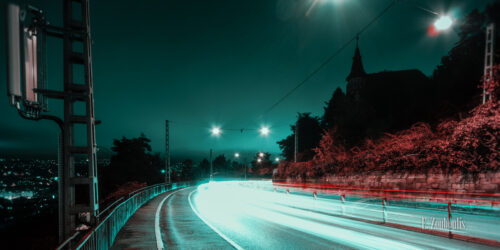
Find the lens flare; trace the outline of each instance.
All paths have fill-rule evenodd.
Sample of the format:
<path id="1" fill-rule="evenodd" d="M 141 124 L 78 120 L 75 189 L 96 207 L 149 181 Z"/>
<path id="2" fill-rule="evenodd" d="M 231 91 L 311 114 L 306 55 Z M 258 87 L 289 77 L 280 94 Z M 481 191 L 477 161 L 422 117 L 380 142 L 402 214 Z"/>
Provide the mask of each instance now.
<path id="1" fill-rule="evenodd" d="M 212 135 L 218 137 L 221 133 L 222 132 L 220 128 L 218 127 L 213 127 L 211 130 Z"/>
<path id="2" fill-rule="evenodd" d="M 434 23 L 434 27 L 435 27 L 437 31 L 443 31 L 448 29 L 452 26 L 453 22 L 452 18 L 451 17 L 447 15 L 443 15 Z"/>

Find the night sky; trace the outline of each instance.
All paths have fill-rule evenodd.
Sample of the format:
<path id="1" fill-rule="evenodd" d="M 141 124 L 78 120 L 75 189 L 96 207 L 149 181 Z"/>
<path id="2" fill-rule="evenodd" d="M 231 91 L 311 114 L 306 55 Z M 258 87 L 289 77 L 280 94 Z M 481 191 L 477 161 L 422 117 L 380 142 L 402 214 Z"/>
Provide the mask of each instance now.
<path id="1" fill-rule="evenodd" d="M 96 119 L 103 121 L 97 128 L 97 143 L 102 148 L 111 148 L 113 138 L 135 137 L 143 133 L 152 140 L 153 151 L 164 152 L 165 119 L 171 120 L 171 144 L 173 157 L 206 157 L 211 147 L 218 153 L 267 151 L 279 155 L 279 149 L 276 143 L 291 133 L 289 126 L 295 121 L 297 112 L 308 112 L 321 117 L 324 105 L 337 87 L 345 88 L 345 77 L 349 74 L 354 48 L 353 43 L 305 85 L 269 113 L 264 111 L 302 80 L 355 34 L 388 4 L 391 0 L 323 0 L 306 16 L 313 0 L 267 0 L 237 1 L 177 0 L 155 1 L 93 0 L 91 4 L 91 14 L 93 46 L 93 63 Z M 427 30 L 436 17 L 408 3 L 399 3 L 360 37 L 360 47 L 365 68 L 368 73 L 386 70 L 418 69 L 428 76 L 459 38 L 452 30 L 435 36 L 428 36 Z M 35 122 L 22 119 L 13 107 L 9 107 L 6 92 L 6 80 L 5 49 L 0 49 L 0 157 L 7 154 L 56 156 L 58 127 L 50 121 Z M 414 1 L 434 11 L 450 14 L 459 19 L 475 8 L 483 9 L 489 1 L 465 0 L 445 1 Z M 53 38 L 48 40 L 48 72 L 49 88 L 62 89 L 62 42 Z M 61 1 L 31 0 L 32 4 L 44 10 L 51 24 L 61 25 Z M 211 125 L 218 125 L 225 129 L 257 129 L 262 125 L 269 125 L 272 131 L 269 137 L 261 137 L 256 130 L 240 131 L 225 130 L 220 138 L 211 137 L 209 131 Z M 5 27 L 4 22 L 5 0 L 1 0 L 0 48 L 5 48 Z M 62 103 L 51 101 L 48 107 L 60 115 Z"/>

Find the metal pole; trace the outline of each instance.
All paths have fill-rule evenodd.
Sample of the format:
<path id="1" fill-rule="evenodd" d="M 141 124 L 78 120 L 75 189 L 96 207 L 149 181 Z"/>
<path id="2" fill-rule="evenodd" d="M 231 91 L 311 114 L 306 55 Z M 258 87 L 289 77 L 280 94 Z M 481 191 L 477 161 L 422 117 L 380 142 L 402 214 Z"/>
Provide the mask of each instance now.
<path id="1" fill-rule="evenodd" d="M 210 149 L 210 181 L 212 181 L 213 175 L 213 169 L 212 154 L 212 149 Z"/>
<path id="2" fill-rule="evenodd" d="M 84 222 L 91 225 L 96 224 L 99 207 L 98 194 L 97 165 L 94 104 L 90 29 L 89 0 L 82 0 L 78 2 L 71 0 L 63 0 L 63 23 L 64 27 L 63 44 L 64 92 L 68 94 L 64 96 L 64 156 L 64 176 L 63 180 L 64 212 L 64 233 L 66 239 L 74 233 L 78 214 L 88 215 L 91 220 Z M 74 127 L 76 123 L 86 126 L 86 145 L 75 145 Z M 87 174 L 82 176 L 76 176 L 75 165 L 75 157 L 87 157 Z M 76 204 L 75 191 L 78 185 L 88 187 L 88 193 L 85 199 L 88 203 Z M 74 65 L 83 66 L 83 75 L 74 80 Z M 81 114 L 76 113 L 74 109 L 75 103 L 81 103 L 85 105 L 85 112 Z M 83 52 L 75 51 L 76 44 L 83 47 Z M 82 10 L 80 15 L 73 12 L 76 8 Z"/>
<path id="3" fill-rule="evenodd" d="M 342 215 L 345 215 L 346 210 L 345 207 L 346 198 L 345 200 L 345 194 L 343 194 L 341 193 L 340 197 L 341 203 Z"/>
<path id="4" fill-rule="evenodd" d="M 170 185 L 171 181 L 171 177 L 170 158 L 170 152 L 169 133 L 169 120 L 166 120 L 166 125 L 165 148 L 165 165 L 166 171 L 165 182 L 169 183 Z"/>
<path id="5" fill-rule="evenodd" d="M 298 142 L 299 138 L 298 140 L 299 126 L 299 121 L 296 122 L 295 130 L 295 134 L 294 151 L 294 162 L 297 162 L 298 148 Z"/>
<path id="6" fill-rule="evenodd" d="M 490 80 L 491 81 L 493 77 L 493 73 L 494 45 L 494 23 L 490 23 L 487 27 L 486 30 L 486 34 L 485 55 L 484 68 L 483 91 L 483 99 L 482 103 L 485 104 L 486 100 L 490 100 L 491 98 L 491 94 L 493 93 L 488 93 L 486 90 L 486 84 L 488 84 Z"/>
<path id="7" fill-rule="evenodd" d="M 451 202 L 448 202 L 448 212 L 449 226 L 448 224 L 449 228 L 449 238 L 452 238 L 452 233 L 451 228 L 452 230 L 451 225 L 452 221 L 451 206 Z"/>
<path id="8" fill-rule="evenodd" d="M 382 201 L 383 209 L 383 223 L 386 223 L 387 217 L 387 207 L 386 209 L 387 203 L 387 199 L 385 198 L 384 197 Z"/>
<path id="9" fill-rule="evenodd" d="M 99 206 L 98 195 L 97 162 L 97 148 L 95 135 L 94 94 L 93 90 L 89 6 L 89 0 L 62 0 L 63 18 L 63 28 L 46 25 L 45 21 L 42 22 L 42 32 L 40 40 L 44 43 L 41 53 L 41 64 L 38 70 L 42 72 L 41 81 L 45 83 L 45 63 L 44 59 L 45 47 L 45 35 L 51 35 L 63 39 L 63 92 L 45 89 L 45 84 L 40 84 L 41 89 L 35 88 L 35 92 L 44 92 L 41 102 L 42 108 L 22 105 L 26 108 L 22 111 L 19 104 L 17 107 L 19 114 L 26 119 L 36 120 L 47 119 L 55 121 L 61 129 L 61 133 L 58 138 L 58 207 L 59 213 L 58 218 L 60 242 L 72 236 L 76 227 L 76 219 L 78 215 L 88 218 L 84 223 L 92 225 L 97 223 Z M 56 116 L 41 114 L 41 112 L 46 112 L 45 105 L 45 98 L 63 99 L 64 109 L 64 118 L 62 119 Z M 75 144 L 74 124 L 85 125 L 86 143 Z M 75 176 L 75 157 L 82 157 L 87 160 L 87 172 L 79 176 Z M 76 205 L 75 190 L 77 186 L 84 187 L 88 192 L 85 197 L 77 200 L 84 202 Z M 74 111 L 75 103 L 80 103 L 84 105 L 85 111 L 79 114 Z M 73 69 L 75 65 L 82 66 L 78 68 L 83 70 L 82 74 L 74 74 Z M 58 32 L 48 31 L 55 28 Z M 73 12 L 79 9 L 80 14 Z M 79 76 L 77 80 L 73 76 Z M 79 50 L 74 48 L 84 48 Z"/>
<path id="10" fill-rule="evenodd" d="M 244 163 L 243 162 L 245 169 L 245 180 L 247 180 L 247 171 L 248 167 L 247 163 L 247 159 L 245 156 Z"/>
<path id="11" fill-rule="evenodd" d="M 65 240 L 64 227 L 65 226 L 64 219 L 64 204 L 65 204 L 64 200 L 65 196 L 64 195 L 63 189 L 64 173 L 63 175 L 64 167 L 64 154 L 63 149 L 64 151 L 64 144 L 63 133 L 61 132 L 58 137 L 58 155 L 57 159 L 58 173 L 57 181 L 58 189 L 58 221 L 59 239 L 59 243 L 61 243 Z"/>

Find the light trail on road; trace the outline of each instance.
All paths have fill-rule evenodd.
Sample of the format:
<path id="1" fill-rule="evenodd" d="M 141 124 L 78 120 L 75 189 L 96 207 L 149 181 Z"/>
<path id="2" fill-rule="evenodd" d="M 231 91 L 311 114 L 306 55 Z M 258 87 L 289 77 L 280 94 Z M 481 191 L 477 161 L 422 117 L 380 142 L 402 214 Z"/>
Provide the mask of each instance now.
<path id="1" fill-rule="evenodd" d="M 368 223 L 348 218 L 354 217 L 372 221 L 381 221 L 383 214 L 382 206 L 363 200 L 343 203 L 338 200 L 319 198 L 315 199 L 311 196 L 273 192 L 272 182 L 250 182 L 228 181 L 200 185 L 197 190 L 189 195 L 189 201 L 193 210 L 205 223 L 243 249 L 284 249 L 339 248 L 372 249 L 420 249 L 424 248 L 443 249 L 488 249 L 494 247 L 385 226 L 381 223 Z M 468 228 L 455 230 L 452 233 L 477 234 L 488 239 L 496 240 L 500 238 L 500 217 L 461 214 Z M 441 211 L 392 206 L 387 206 L 386 216 L 388 222 L 419 227 L 423 226 L 422 218 L 441 218 L 445 214 Z"/>
<path id="2" fill-rule="evenodd" d="M 244 249 L 241 247 L 224 234 L 222 233 L 216 228 L 207 221 L 205 220 L 203 216 L 201 216 L 197 210 L 193 205 L 191 199 L 192 194 L 197 190 L 193 190 L 189 195 L 188 197 L 188 201 L 190 205 L 191 208 L 199 218 L 213 230 L 218 234 L 225 240 L 229 243 L 235 248 L 239 250 L 240 250 Z"/>

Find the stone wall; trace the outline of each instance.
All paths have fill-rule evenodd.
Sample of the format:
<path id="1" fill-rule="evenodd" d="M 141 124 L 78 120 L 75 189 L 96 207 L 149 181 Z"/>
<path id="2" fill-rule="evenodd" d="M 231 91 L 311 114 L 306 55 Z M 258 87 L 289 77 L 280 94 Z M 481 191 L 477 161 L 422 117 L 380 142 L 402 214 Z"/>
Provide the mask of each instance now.
<path id="1" fill-rule="evenodd" d="M 329 175 L 322 178 L 313 180 L 287 179 L 286 183 L 302 183 L 319 184 L 315 188 L 334 193 L 336 192 L 363 196 L 368 195 L 380 197 L 388 197 L 407 200 L 419 200 L 439 202 L 450 202 L 460 204 L 489 205 L 498 205 L 500 202 L 500 172 L 489 172 L 474 174 L 447 174 L 429 171 L 428 173 L 420 173 L 374 172 L 363 174 L 339 176 L 337 175 Z"/>

